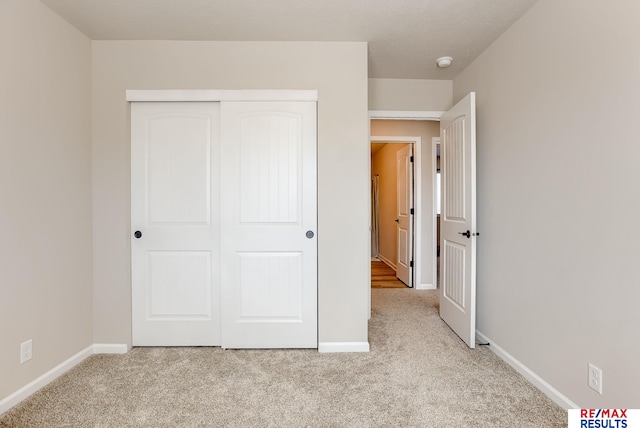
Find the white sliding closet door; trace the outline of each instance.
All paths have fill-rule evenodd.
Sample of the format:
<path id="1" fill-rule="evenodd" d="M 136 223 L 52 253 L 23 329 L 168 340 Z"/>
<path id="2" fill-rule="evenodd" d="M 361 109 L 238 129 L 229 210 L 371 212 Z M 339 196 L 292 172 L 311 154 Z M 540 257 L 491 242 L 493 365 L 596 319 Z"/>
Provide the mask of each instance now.
<path id="1" fill-rule="evenodd" d="M 222 102 L 221 107 L 221 245 L 222 346 L 226 348 L 317 348 L 317 272 L 316 107 L 316 102 Z"/>
<path id="2" fill-rule="evenodd" d="M 132 167 L 131 186 L 132 234 L 131 238 L 133 346 L 205 346 L 220 345 L 219 236 L 219 190 L 218 169 L 219 103 L 136 102 L 131 104 L 132 139 L 131 144 Z"/>

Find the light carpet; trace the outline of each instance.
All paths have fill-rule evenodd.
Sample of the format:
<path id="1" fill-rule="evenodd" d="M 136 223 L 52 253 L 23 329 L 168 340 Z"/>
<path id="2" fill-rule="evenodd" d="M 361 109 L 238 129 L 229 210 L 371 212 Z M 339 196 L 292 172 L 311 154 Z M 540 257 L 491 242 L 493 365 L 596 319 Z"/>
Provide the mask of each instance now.
<path id="1" fill-rule="evenodd" d="M 438 317 L 437 291 L 419 291 L 408 289 L 374 289 L 372 293 L 373 316 L 369 324 L 370 353 L 323 354 L 313 350 L 223 350 L 219 348 L 137 348 L 124 355 L 94 355 L 8 412 L 0 420 L 1 427 L 350 427 L 565 427 L 567 422 L 566 413 L 484 346 L 471 351 Z"/>

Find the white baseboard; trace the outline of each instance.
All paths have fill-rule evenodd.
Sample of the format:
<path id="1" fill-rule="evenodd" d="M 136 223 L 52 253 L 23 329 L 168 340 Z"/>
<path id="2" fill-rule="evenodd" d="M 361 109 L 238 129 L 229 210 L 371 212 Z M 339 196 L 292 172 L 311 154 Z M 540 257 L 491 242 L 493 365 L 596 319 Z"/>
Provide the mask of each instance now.
<path id="1" fill-rule="evenodd" d="M 93 344 L 76 354 L 20 389 L 0 401 L 0 416 L 4 413 L 63 374 L 67 372 L 93 354 L 123 354 L 129 351 L 127 344 Z M 369 342 L 320 342 L 318 348 L 318 352 L 327 353 L 350 352 L 369 352 Z"/>
<path id="2" fill-rule="evenodd" d="M 126 344 L 93 344 L 93 354 L 125 354 L 130 350 Z"/>
<path id="3" fill-rule="evenodd" d="M 479 341 L 485 343 L 490 343 L 488 348 L 523 376 L 554 402 L 566 410 L 571 409 L 581 408 L 561 393 L 521 362 L 507 352 L 484 334 L 476 330 L 476 336 Z"/>
<path id="4" fill-rule="evenodd" d="M 397 267 L 396 264 L 392 262 L 392 261 L 381 255 L 379 255 L 378 258 L 384 263 L 390 267 L 395 271 L 397 271 Z"/>
<path id="5" fill-rule="evenodd" d="M 432 284 L 418 284 L 416 287 L 417 290 L 435 290 L 438 288 L 434 285 Z"/>
<path id="6" fill-rule="evenodd" d="M 370 352 L 369 342 L 320 342 L 318 348 L 318 352 L 323 353 L 329 353 L 352 352 Z"/>
<path id="7" fill-rule="evenodd" d="M 60 376 L 67 372 L 93 354 L 122 354 L 127 353 L 129 349 L 126 344 L 93 344 L 68 359 L 12 394 L 0 401 L 0 415 L 30 396 Z"/>
<path id="8" fill-rule="evenodd" d="M 80 363 L 93 354 L 93 344 L 68 359 L 36 379 L 0 401 L 0 415 L 19 403 L 48 384 Z"/>

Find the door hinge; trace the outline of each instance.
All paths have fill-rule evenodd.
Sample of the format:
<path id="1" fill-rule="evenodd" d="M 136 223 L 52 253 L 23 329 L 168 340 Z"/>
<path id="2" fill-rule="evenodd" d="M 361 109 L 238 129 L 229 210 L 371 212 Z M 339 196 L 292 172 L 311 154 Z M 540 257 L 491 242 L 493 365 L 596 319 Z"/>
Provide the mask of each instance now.
<path id="1" fill-rule="evenodd" d="M 410 261 L 409 266 L 411 268 L 413 268 L 414 262 L 412 261 Z"/>
<path id="2" fill-rule="evenodd" d="M 414 215 L 414 208 L 411 208 L 410 210 L 410 214 L 413 215 Z"/>
<path id="3" fill-rule="evenodd" d="M 414 162 L 414 156 L 410 156 L 410 162 Z"/>

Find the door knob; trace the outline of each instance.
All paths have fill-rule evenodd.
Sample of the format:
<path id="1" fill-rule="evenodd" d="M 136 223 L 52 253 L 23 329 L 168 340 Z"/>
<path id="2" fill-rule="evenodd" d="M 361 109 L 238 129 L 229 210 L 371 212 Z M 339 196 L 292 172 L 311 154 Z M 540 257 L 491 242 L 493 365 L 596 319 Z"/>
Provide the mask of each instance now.
<path id="1" fill-rule="evenodd" d="M 399 223 L 399 219 L 395 219 L 395 222 L 398 223 Z"/>
<path id="2" fill-rule="evenodd" d="M 135 231 L 134 234 L 135 238 L 139 238 L 138 239 L 142 237 L 142 232 L 140 231 Z"/>
<path id="3" fill-rule="evenodd" d="M 467 232 L 459 232 L 457 233 L 467 237 L 468 238 L 472 237 L 471 236 L 471 234 L 470 230 L 465 231 Z"/>
<path id="4" fill-rule="evenodd" d="M 310 239 L 314 237 L 314 232 L 310 230 L 306 232 L 306 236 L 309 240 Z"/>

